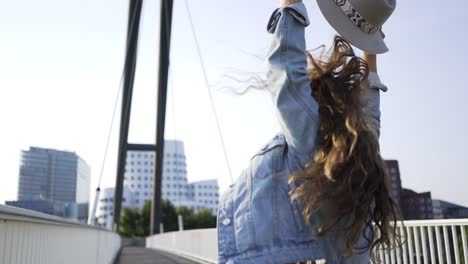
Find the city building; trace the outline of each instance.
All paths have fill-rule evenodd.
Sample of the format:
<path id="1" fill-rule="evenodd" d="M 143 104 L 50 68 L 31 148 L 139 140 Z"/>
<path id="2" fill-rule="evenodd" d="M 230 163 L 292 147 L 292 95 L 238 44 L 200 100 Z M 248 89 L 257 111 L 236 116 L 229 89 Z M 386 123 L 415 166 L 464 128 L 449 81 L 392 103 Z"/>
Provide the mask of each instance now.
<path id="1" fill-rule="evenodd" d="M 468 218 L 468 208 L 456 204 L 441 200 L 432 200 L 434 220 L 435 219 L 445 219 L 464 218 Z"/>
<path id="2" fill-rule="evenodd" d="M 432 219 L 434 218 L 432 204 L 431 193 L 429 192 L 418 193 L 413 191 L 409 189 L 403 189 L 401 198 L 402 204 L 402 209 L 404 220 L 415 220 Z"/>
<path id="3" fill-rule="evenodd" d="M 33 147 L 29 149 L 21 152 L 21 156 L 18 189 L 18 201 L 13 201 L 7 202 L 7 205 L 15 206 L 46 213 L 78 219 L 84 221 L 88 218 L 88 212 L 90 192 L 90 166 L 74 152 L 64 151 Z"/>
<path id="4" fill-rule="evenodd" d="M 219 188 L 217 180 L 205 180 L 191 183 L 188 186 L 187 199 L 194 202 L 191 204 L 191 208 L 193 208 L 197 211 L 204 208 L 210 210 L 216 216 L 219 194 Z"/>
<path id="5" fill-rule="evenodd" d="M 166 140 L 164 147 L 163 169 L 162 186 L 162 198 L 171 201 L 175 206 L 186 205 L 187 181 L 186 158 L 183 142 L 172 140 Z M 155 154 L 151 152 L 135 151 L 128 151 L 127 156 L 124 183 L 133 193 L 135 197 L 136 208 L 142 208 L 145 201 L 152 198 L 154 166 L 155 162 Z"/>
<path id="6" fill-rule="evenodd" d="M 385 163 L 387 168 L 387 172 L 390 177 L 391 190 L 394 200 L 401 209 L 402 207 L 401 200 L 402 188 L 401 179 L 398 161 L 396 160 L 386 160 Z"/>
<path id="7" fill-rule="evenodd" d="M 196 212 L 202 209 L 208 209 L 216 216 L 219 196 L 219 187 L 216 179 L 189 183 L 187 179 L 187 169 L 185 152 L 183 142 L 175 140 L 166 140 L 164 144 L 164 149 L 161 198 L 165 200 L 169 200 L 175 207 L 185 206 L 191 208 Z M 155 156 L 154 152 L 137 151 L 128 151 L 127 155 L 124 179 L 123 207 L 130 207 L 142 209 L 146 201 L 152 199 L 153 191 L 153 178 L 155 166 Z M 112 217 L 113 203 L 115 188 L 107 188 L 102 191 L 98 203 L 97 210 L 98 224 L 103 227 L 110 228 L 112 221 Z"/>
<path id="8" fill-rule="evenodd" d="M 104 228 L 112 229 L 113 213 L 114 200 L 115 188 L 106 188 L 101 190 L 97 208 L 96 212 L 97 220 L 97 225 Z M 133 207 L 133 208 L 137 207 L 133 194 L 128 187 L 124 186 L 123 191 L 122 204 L 122 208 L 129 207 Z"/>
<path id="9" fill-rule="evenodd" d="M 386 160 L 385 163 L 387 168 L 387 172 L 390 177 L 391 194 L 400 209 L 400 211 L 404 220 L 430 219 L 434 218 L 432 206 L 431 192 L 417 193 L 409 189 L 402 188 L 401 174 L 400 173 L 399 164 L 397 160 Z"/>
<path id="10" fill-rule="evenodd" d="M 7 201 L 6 205 L 12 206 L 35 211 L 43 213 L 57 216 L 67 218 L 72 218 L 77 219 L 83 222 L 86 220 L 78 217 L 80 212 L 78 207 L 76 203 L 58 201 L 44 200 L 20 200 L 18 201 Z M 88 207 L 85 208 L 88 209 Z"/>

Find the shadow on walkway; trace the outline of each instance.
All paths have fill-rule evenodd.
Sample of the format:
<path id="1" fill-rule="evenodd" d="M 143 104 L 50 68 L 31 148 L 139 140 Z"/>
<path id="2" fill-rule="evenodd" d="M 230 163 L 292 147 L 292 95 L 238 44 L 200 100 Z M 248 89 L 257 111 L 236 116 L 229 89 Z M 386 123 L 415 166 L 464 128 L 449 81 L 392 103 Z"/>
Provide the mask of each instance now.
<path id="1" fill-rule="evenodd" d="M 124 247 L 122 250 L 119 258 L 116 262 L 116 264 L 196 264 L 198 263 L 181 257 L 164 252 L 156 250 L 139 247 Z"/>

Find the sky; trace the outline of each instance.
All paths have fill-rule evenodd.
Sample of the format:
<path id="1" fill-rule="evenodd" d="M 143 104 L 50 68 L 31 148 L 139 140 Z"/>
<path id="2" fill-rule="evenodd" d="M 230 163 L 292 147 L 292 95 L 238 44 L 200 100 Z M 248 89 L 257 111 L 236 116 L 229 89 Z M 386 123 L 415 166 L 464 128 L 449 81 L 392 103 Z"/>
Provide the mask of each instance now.
<path id="1" fill-rule="evenodd" d="M 74 151 L 92 167 L 92 191 L 97 187 L 114 104 L 117 94 L 124 61 L 128 4 L 127 0 L 42 0 L 2 1 L 0 12 L 0 203 L 16 199 L 19 170 L 20 151 L 33 146 Z M 459 0 L 454 2 L 413 0 L 398 2 L 396 11 L 384 26 L 389 52 L 378 57 L 379 75 L 390 91 L 381 95 L 381 147 L 383 158 L 399 160 L 403 187 L 420 192 L 431 191 L 433 199 L 441 199 L 468 206 L 468 175 L 467 171 L 468 127 L 465 121 L 468 114 L 466 78 L 468 55 L 466 44 L 468 29 L 464 14 L 468 11 L 468 2 Z M 246 84 L 228 82 L 226 76 L 246 77 L 265 71 L 264 59 L 271 37 L 266 31 L 266 24 L 272 11 L 277 7 L 277 1 L 255 0 L 220 1 L 208 0 L 188 1 L 206 68 L 209 87 L 206 86 L 192 34 L 184 0 L 175 0 L 173 22 L 170 77 L 165 138 L 184 140 L 189 181 L 217 178 L 222 192 L 231 182 L 228 167 L 225 162 L 208 95 L 208 88 L 212 91 L 233 177 L 237 177 L 248 164 L 250 157 L 280 130 L 268 94 L 255 90 L 241 96 L 232 93 L 223 86 L 241 87 Z M 151 144 L 155 142 L 156 99 L 159 28 L 159 0 L 144 2 L 130 130 L 129 142 Z M 306 30 L 307 48 L 312 49 L 324 44 L 329 46 L 335 33 L 322 16 L 314 0 L 306 0 L 311 24 Z M 101 187 L 115 186 L 119 121 L 117 117 L 112 130 L 108 159 L 105 164 Z"/>

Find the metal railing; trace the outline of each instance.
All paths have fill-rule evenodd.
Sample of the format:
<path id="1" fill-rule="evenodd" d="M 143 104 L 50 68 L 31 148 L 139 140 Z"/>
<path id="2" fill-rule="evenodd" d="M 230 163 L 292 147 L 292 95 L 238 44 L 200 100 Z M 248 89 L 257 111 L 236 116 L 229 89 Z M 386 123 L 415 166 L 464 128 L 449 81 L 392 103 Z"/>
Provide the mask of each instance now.
<path id="1" fill-rule="evenodd" d="M 468 264 L 468 245 L 467 241 L 468 233 L 468 219 L 450 219 L 448 220 L 426 220 L 404 221 L 404 228 L 400 223 L 398 231 L 402 234 L 406 231 L 406 241 L 401 248 L 397 248 L 390 251 L 379 251 L 380 259 L 386 264 L 420 264 L 433 263 L 462 264 L 460 263 Z"/>
<path id="2" fill-rule="evenodd" d="M 217 253 L 218 249 L 217 240 L 217 233 L 216 229 L 213 228 L 209 229 L 202 229 L 172 232 L 164 233 L 147 237 L 146 242 L 146 247 L 165 251 L 188 258 L 200 263 L 217 263 Z"/>
<path id="3" fill-rule="evenodd" d="M 448 264 L 468 264 L 468 245 L 467 241 L 468 233 L 468 219 L 451 219 L 449 220 L 426 220 L 404 221 L 404 228 L 399 222 L 399 231 L 402 235 L 405 228 L 407 235 L 406 240 L 402 247 L 389 251 L 378 251 L 380 259 L 384 264 L 427 264 L 431 263 Z M 147 247 L 166 251 L 208 263 L 217 263 L 217 248 L 216 229 L 201 229 L 166 233 L 149 237 L 147 239 Z"/>
<path id="4" fill-rule="evenodd" d="M 0 263 L 11 264 L 19 263 L 50 264 L 77 263 L 75 264 L 90 263 L 100 263 L 109 264 L 113 262 L 121 246 L 121 240 L 119 235 L 115 233 L 83 224 L 76 221 L 48 215 L 28 210 L 8 206 L 0 205 Z"/>

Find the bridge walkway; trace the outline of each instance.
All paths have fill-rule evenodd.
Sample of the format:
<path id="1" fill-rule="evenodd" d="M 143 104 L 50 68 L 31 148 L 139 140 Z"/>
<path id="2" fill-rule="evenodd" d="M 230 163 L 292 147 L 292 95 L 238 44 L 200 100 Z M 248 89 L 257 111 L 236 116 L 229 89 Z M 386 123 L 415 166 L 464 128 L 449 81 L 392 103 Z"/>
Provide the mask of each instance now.
<path id="1" fill-rule="evenodd" d="M 139 247 L 124 247 L 121 252 L 116 264 L 198 264 L 198 263 L 172 254 L 157 250 Z"/>

